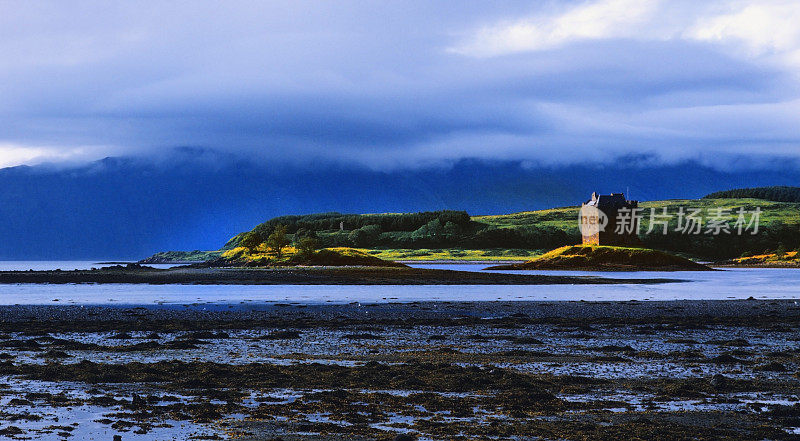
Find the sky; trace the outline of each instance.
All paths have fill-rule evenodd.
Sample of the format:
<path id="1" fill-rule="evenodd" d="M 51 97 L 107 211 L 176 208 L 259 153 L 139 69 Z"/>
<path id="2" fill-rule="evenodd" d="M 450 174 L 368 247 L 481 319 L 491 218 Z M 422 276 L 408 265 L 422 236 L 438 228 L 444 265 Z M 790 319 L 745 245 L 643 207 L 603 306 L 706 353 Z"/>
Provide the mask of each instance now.
<path id="1" fill-rule="evenodd" d="M 310 165 L 345 164 L 376 170 L 419 168 L 471 158 L 561 165 L 638 155 L 665 164 L 691 160 L 721 168 L 760 167 L 800 160 L 800 4 L 797 0 L 709 1 L 606 0 L 568 1 L 296 1 L 0 1 L 0 167 L 41 162 L 70 163 L 121 155 L 157 158 L 168 150 L 183 147 L 210 149 L 274 164 Z"/>

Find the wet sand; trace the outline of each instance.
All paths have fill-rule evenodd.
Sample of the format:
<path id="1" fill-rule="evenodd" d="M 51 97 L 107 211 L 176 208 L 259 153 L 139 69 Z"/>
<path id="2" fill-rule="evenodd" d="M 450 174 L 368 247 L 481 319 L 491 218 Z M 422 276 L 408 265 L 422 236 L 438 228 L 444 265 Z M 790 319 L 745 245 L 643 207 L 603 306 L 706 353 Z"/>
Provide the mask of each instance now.
<path id="1" fill-rule="evenodd" d="M 228 284 L 251 285 L 316 285 L 320 284 L 335 285 L 532 285 L 565 284 L 654 284 L 681 281 L 674 279 L 620 279 L 582 276 L 560 276 L 508 274 L 416 268 L 348 267 L 289 267 L 267 268 L 194 268 L 180 267 L 168 269 L 157 269 L 132 265 L 86 270 L 60 271 L 0 271 L 0 284 L 24 283 L 53 284 L 76 283 L 180 284 Z"/>
<path id="2" fill-rule="evenodd" d="M 621 302 L 436 302 L 332 305 L 277 304 L 128 307 L 86 306 L 12 306 L 0 308 L 0 435 L 38 439 L 84 439 L 88 433 L 107 440 L 117 433 L 124 439 L 182 439 L 309 440 L 394 439 L 400 432 L 424 439 L 795 439 L 800 435 L 800 305 L 794 301 L 723 301 Z"/>

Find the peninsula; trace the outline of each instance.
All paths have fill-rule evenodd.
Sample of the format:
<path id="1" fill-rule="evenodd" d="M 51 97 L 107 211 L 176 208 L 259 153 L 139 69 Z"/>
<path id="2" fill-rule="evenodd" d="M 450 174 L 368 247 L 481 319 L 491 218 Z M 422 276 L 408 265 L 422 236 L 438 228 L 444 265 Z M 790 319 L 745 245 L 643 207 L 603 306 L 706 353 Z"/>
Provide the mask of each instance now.
<path id="1" fill-rule="evenodd" d="M 607 246 L 591 246 L 578 245 L 562 247 L 526 262 L 488 267 L 489 270 L 568 270 L 591 271 L 708 271 L 713 269 L 705 265 L 697 263 L 685 258 L 650 249 Z"/>

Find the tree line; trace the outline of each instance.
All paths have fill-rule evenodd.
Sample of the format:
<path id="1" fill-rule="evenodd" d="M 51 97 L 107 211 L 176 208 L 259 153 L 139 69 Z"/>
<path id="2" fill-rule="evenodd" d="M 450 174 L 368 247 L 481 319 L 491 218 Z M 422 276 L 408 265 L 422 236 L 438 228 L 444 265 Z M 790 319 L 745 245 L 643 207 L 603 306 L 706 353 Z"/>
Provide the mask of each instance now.
<path id="1" fill-rule="evenodd" d="M 425 212 L 390 214 L 343 214 L 335 212 L 304 215 L 292 215 L 276 217 L 256 226 L 254 230 L 261 233 L 269 233 L 277 225 L 285 225 L 288 234 L 293 234 L 304 231 L 312 231 L 353 230 L 372 225 L 376 226 L 382 231 L 414 231 L 432 221 L 437 220 L 443 225 L 449 222 L 462 226 L 467 225 L 472 221 L 466 211 L 443 210 Z"/>
<path id="2" fill-rule="evenodd" d="M 782 186 L 771 186 L 769 187 L 746 188 L 715 192 L 704 196 L 704 199 L 743 198 L 753 198 L 779 202 L 800 202 L 800 187 Z"/>
<path id="3" fill-rule="evenodd" d="M 710 259 L 724 259 L 749 255 L 774 253 L 780 250 L 797 250 L 800 246 L 800 228 L 795 224 L 789 224 L 779 221 L 774 221 L 761 225 L 756 235 L 746 233 L 741 235 L 733 234 L 712 235 L 708 234 L 690 235 L 671 230 L 665 235 L 658 232 L 639 236 L 646 247 L 674 252 L 685 253 Z"/>
<path id="4" fill-rule="evenodd" d="M 297 245 L 302 244 L 307 247 L 312 243 L 319 247 L 336 247 L 343 246 L 365 248 L 383 247 L 388 248 L 493 248 L 546 249 L 572 244 L 581 239 L 576 227 L 568 231 L 554 227 L 522 226 L 501 228 L 473 221 L 465 211 L 440 211 L 394 214 L 379 214 L 359 215 L 335 213 L 325 213 L 276 217 L 255 227 L 252 231 L 238 235 L 229 242 L 225 247 L 244 246 L 252 249 L 265 242 L 270 249 L 275 248 L 275 230 L 279 231 L 278 237 L 285 237 Z"/>

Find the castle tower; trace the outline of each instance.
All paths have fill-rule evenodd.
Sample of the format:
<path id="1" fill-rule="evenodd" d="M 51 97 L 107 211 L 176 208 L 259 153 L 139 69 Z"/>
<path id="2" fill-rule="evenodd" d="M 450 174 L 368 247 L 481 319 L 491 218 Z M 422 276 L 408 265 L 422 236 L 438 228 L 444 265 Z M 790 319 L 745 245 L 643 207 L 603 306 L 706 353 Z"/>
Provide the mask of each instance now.
<path id="1" fill-rule="evenodd" d="M 634 209 L 638 208 L 638 201 L 626 200 L 624 193 L 612 193 L 608 195 L 600 195 L 596 192 L 592 192 L 591 199 L 582 204 L 580 223 L 581 221 L 582 243 L 585 245 L 638 246 L 642 245 L 637 235 L 638 225 L 620 232 L 618 228 L 618 221 L 623 220 L 630 226 L 630 222 L 638 222 L 633 215 Z M 623 209 L 630 210 L 627 214 L 627 219 L 622 219 L 619 211 Z M 585 228 L 588 224 L 591 228 Z"/>

